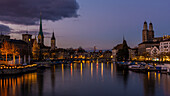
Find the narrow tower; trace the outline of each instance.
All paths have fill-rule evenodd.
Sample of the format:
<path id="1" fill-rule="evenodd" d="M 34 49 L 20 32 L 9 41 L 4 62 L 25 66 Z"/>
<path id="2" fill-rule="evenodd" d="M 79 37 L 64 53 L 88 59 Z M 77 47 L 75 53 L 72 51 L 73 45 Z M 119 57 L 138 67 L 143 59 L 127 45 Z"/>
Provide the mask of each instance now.
<path id="1" fill-rule="evenodd" d="M 44 37 L 42 27 L 42 18 L 40 13 L 40 25 L 38 37 L 38 45 L 39 43 L 41 47 L 42 46 L 44 45 Z"/>
<path id="2" fill-rule="evenodd" d="M 56 46 L 56 40 L 55 39 L 54 32 L 53 32 L 51 40 L 51 50 L 54 50 Z"/>
<path id="3" fill-rule="evenodd" d="M 150 21 L 149 28 L 148 37 L 148 41 L 153 41 L 154 35 L 153 25 Z"/>
<path id="4" fill-rule="evenodd" d="M 145 20 L 143 27 L 142 36 L 142 40 L 143 42 L 147 42 L 148 40 L 148 33 L 147 22 Z"/>

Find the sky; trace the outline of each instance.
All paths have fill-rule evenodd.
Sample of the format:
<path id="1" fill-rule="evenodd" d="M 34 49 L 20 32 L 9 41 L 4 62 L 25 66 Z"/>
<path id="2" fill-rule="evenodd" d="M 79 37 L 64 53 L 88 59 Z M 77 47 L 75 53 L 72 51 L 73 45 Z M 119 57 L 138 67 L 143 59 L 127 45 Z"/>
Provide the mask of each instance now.
<path id="1" fill-rule="evenodd" d="M 13 0 L 11 3 L 11 0 L 0 0 L 0 31 L 11 35 L 11 38 L 21 39 L 21 33 L 28 31 L 29 33 L 34 35 L 38 33 L 39 29 L 39 18 L 40 12 L 42 13 L 43 23 L 43 30 L 45 34 L 45 44 L 49 46 L 51 34 L 54 30 L 57 43 L 57 47 L 62 48 L 71 48 L 69 47 L 76 48 L 80 46 L 86 49 L 93 49 L 94 45 L 99 49 L 111 49 L 118 44 L 123 42 L 122 40 L 124 36 L 129 46 L 132 47 L 138 46 L 138 44 L 142 42 L 142 30 L 144 21 L 147 21 L 148 23 L 152 22 L 154 29 L 156 38 L 165 35 L 170 35 L 170 1 L 168 0 Z"/>

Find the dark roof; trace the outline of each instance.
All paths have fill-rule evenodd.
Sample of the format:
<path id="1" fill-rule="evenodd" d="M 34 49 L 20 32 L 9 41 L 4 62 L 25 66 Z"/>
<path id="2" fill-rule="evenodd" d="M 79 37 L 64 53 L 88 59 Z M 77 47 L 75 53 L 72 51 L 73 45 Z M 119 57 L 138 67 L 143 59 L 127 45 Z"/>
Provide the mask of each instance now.
<path id="1" fill-rule="evenodd" d="M 153 39 L 163 39 L 163 37 L 156 37 Z"/>
<path id="2" fill-rule="evenodd" d="M 51 47 L 49 46 L 45 46 L 45 44 L 43 48 L 47 49 L 51 49 Z"/>
<path id="3" fill-rule="evenodd" d="M 118 50 L 123 48 L 123 44 L 118 44 L 118 45 L 113 48 L 113 49 L 117 49 Z M 129 47 L 128 45 L 128 49 L 132 49 Z"/>
<path id="4" fill-rule="evenodd" d="M 28 44 L 28 43 L 22 40 L 10 39 L 9 43 L 10 41 L 10 43 L 21 44 Z"/>
<path id="5" fill-rule="evenodd" d="M 170 39 L 168 39 L 166 40 L 160 42 L 165 42 L 170 41 Z"/>
<path id="6" fill-rule="evenodd" d="M 33 35 L 27 33 L 25 34 L 21 34 L 23 35 L 27 35 L 31 36 Z"/>
<path id="7" fill-rule="evenodd" d="M 159 50 L 159 46 L 155 46 L 158 48 Z"/>
<path id="8" fill-rule="evenodd" d="M 9 35 L 5 35 L 1 34 L 0 36 L 7 37 L 11 37 Z"/>
<path id="9" fill-rule="evenodd" d="M 157 41 L 155 42 L 151 41 L 147 41 L 149 42 L 143 42 L 138 45 L 145 44 L 159 44 L 161 42 Z"/>
<path id="10" fill-rule="evenodd" d="M 138 47 L 134 47 L 136 48 L 132 48 L 132 50 L 138 50 Z"/>
<path id="11" fill-rule="evenodd" d="M 122 49 L 123 45 L 124 44 L 119 44 L 112 49 Z"/>

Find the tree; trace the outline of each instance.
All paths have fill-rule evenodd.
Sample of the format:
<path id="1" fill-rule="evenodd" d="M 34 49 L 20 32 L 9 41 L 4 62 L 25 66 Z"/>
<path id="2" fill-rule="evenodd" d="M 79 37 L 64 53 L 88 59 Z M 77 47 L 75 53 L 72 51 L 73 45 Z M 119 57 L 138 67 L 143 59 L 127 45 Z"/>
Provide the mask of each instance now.
<path id="1" fill-rule="evenodd" d="M 150 53 L 148 52 L 143 52 L 142 55 L 145 59 L 145 61 L 147 57 L 148 59 L 150 57 Z"/>
<path id="2" fill-rule="evenodd" d="M 108 59 L 110 59 L 112 54 L 112 52 L 108 50 L 103 53 L 103 58 Z"/>
<path id="3" fill-rule="evenodd" d="M 81 47 L 79 47 L 77 52 L 80 53 L 82 53 L 86 52 L 85 49 L 84 49 Z"/>
<path id="4" fill-rule="evenodd" d="M 33 44 L 32 50 L 33 58 L 37 60 L 39 59 L 40 53 L 40 47 L 39 47 L 37 42 L 35 37 L 35 40 Z"/>
<path id="5" fill-rule="evenodd" d="M 11 50 L 11 54 L 13 54 L 13 61 L 15 65 L 15 56 L 18 55 L 19 55 L 19 51 L 17 47 L 13 44 L 12 43 Z"/>
<path id="6" fill-rule="evenodd" d="M 6 55 L 6 64 L 7 62 L 7 57 L 9 53 L 10 55 L 11 51 L 11 47 L 9 43 L 10 42 L 4 41 L 6 42 L 3 42 L 2 46 L 0 50 L 1 50 L 2 55 Z"/>

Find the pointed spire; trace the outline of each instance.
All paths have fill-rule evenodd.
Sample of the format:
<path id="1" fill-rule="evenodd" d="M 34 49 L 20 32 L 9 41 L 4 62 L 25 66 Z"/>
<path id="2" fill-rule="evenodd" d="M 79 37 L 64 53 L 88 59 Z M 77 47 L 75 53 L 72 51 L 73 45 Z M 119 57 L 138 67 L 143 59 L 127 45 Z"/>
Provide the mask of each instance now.
<path id="1" fill-rule="evenodd" d="M 54 31 L 53 32 L 51 40 L 55 40 Z"/>
<path id="2" fill-rule="evenodd" d="M 123 45 L 126 45 L 127 43 L 123 34 Z"/>
<path id="3" fill-rule="evenodd" d="M 43 36 L 42 25 L 42 13 L 40 11 L 40 24 L 39 33 L 42 37 Z"/>

